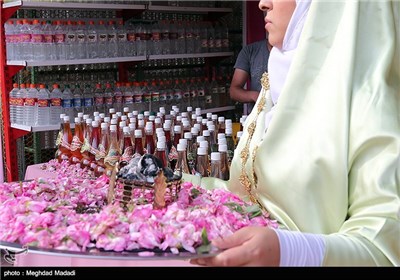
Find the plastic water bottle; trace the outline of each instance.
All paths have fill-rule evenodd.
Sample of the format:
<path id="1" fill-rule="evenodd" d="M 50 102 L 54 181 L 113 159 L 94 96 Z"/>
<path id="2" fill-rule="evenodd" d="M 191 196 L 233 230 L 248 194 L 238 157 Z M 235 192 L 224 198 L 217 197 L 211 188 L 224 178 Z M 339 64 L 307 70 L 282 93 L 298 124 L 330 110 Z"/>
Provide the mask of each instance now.
<path id="1" fill-rule="evenodd" d="M 19 88 L 17 83 L 14 83 L 13 85 L 13 89 L 10 91 L 9 96 L 9 104 L 10 118 L 10 122 L 13 123 L 17 123 L 16 120 L 16 109 L 18 104 L 18 100 L 17 100 L 19 92 Z"/>
<path id="2" fill-rule="evenodd" d="M 80 88 L 80 85 L 78 84 L 76 84 L 73 93 L 73 104 L 75 115 L 82 111 L 83 103 L 83 94 Z"/>
<path id="3" fill-rule="evenodd" d="M 86 84 L 83 93 L 83 110 L 85 114 L 89 114 L 90 116 L 93 112 L 94 100 L 94 94 L 92 90 L 91 89 L 89 84 Z"/>
<path id="4" fill-rule="evenodd" d="M 25 97 L 24 108 L 25 112 L 24 119 L 24 125 L 32 126 L 36 124 L 35 123 L 37 112 L 37 102 L 38 92 L 36 88 L 35 84 L 30 84 L 30 88 L 27 92 Z"/>
<path id="5" fill-rule="evenodd" d="M 20 87 L 20 89 L 17 94 L 16 100 L 16 104 L 15 119 L 15 123 L 20 124 L 24 124 L 25 118 L 25 106 L 24 108 L 25 99 L 27 92 L 25 84 L 21 84 Z"/>
<path id="6" fill-rule="evenodd" d="M 101 85 L 99 82 L 97 85 L 96 83 L 96 88 L 94 92 L 94 104 L 96 111 L 103 113 L 104 111 L 104 93 L 102 89 L 101 90 Z"/>
<path id="7" fill-rule="evenodd" d="M 90 58 L 97 58 L 98 56 L 98 37 L 97 28 L 94 23 L 94 21 L 89 21 L 89 25 L 87 29 L 87 57 Z"/>
<path id="8" fill-rule="evenodd" d="M 5 32 L 6 41 L 7 57 L 8 60 L 13 60 L 14 58 L 14 52 L 15 42 L 17 37 L 15 36 L 15 32 L 17 25 L 14 25 L 14 23 L 12 20 L 8 20 L 5 24 L 4 26 Z"/>
<path id="9" fill-rule="evenodd" d="M 53 84 L 53 89 L 50 94 L 50 124 L 59 124 L 60 122 L 60 116 L 63 110 L 62 105 L 62 93 L 60 89 L 58 84 Z"/>
<path id="10" fill-rule="evenodd" d="M 73 95 L 70 89 L 69 83 L 64 86 L 64 90 L 62 94 L 62 101 L 63 113 L 71 119 L 75 118 L 74 117 L 74 104 Z"/>
<path id="11" fill-rule="evenodd" d="M 40 126 L 49 125 L 50 119 L 50 96 L 48 90 L 46 89 L 44 84 L 40 84 L 40 89 L 37 96 L 37 112 L 36 116 L 35 125 Z"/>

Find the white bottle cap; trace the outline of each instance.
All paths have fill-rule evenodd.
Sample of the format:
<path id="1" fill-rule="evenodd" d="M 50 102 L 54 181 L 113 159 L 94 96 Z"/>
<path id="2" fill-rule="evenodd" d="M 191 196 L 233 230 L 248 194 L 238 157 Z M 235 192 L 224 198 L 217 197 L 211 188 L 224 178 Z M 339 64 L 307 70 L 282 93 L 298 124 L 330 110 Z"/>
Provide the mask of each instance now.
<path id="1" fill-rule="evenodd" d="M 134 133 L 135 138 L 141 138 L 142 136 L 142 130 L 140 129 L 136 129 Z"/>
<path id="2" fill-rule="evenodd" d="M 197 155 L 207 155 L 207 148 L 199 147 L 197 150 Z"/>
<path id="3" fill-rule="evenodd" d="M 100 124 L 96 121 L 92 121 L 92 123 L 91 121 L 92 127 L 98 127 L 99 125 Z"/>
<path id="4" fill-rule="evenodd" d="M 157 145 L 157 149 L 165 149 L 165 145 L 166 147 L 165 142 L 166 141 L 158 141 L 156 147 Z"/>
<path id="5" fill-rule="evenodd" d="M 199 143 L 199 147 L 206 148 L 208 149 L 209 143 L 208 145 L 208 141 L 202 141 Z"/>
<path id="6" fill-rule="evenodd" d="M 117 125 L 117 119 L 111 119 L 111 123 L 110 121 L 111 125 Z"/>
<path id="7" fill-rule="evenodd" d="M 114 108 L 110 108 L 109 110 L 110 111 L 108 112 L 112 114 L 116 112 Z"/>
<path id="8" fill-rule="evenodd" d="M 202 141 L 205 141 L 205 137 L 203 136 L 197 136 L 196 138 L 196 142 L 199 143 Z"/>
<path id="9" fill-rule="evenodd" d="M 131 130 L 135 130 L 136 126 L 135 128 L 135 123 L 130 123 L 129 126 L 130 131 Z"/>
<path id="10" fill-rule="evenodd" d="M 210 134 L 209 130 L 204 130 L 203 132 L 203 136 L 208 137 L 210 136 Z"/>
<path id="11" fill-rule="evenodd" d="M 137 110 L 134 110 L 132 113 L 132 114 L 137 116 L 139 113 Z"/>
<path id="12" fill-rule="evenodd" d="M 80 123 L 81 118 L 79 117 L 75 117 L 74 119 L 75 123 Z"/>
<path id="13" fill-rule="evenodd" d="M 96 111 L 97 112 L 93 112 L 93 116 L 99 116 L 100 113 Z"/>
<path id="14" fill-rule="evenodd" d="M 193 110 L 194 109 L 190 106 L 188 107 L 187 108 L 187 112 L 192 112 Z"/>
<path id="15" fill-rule="evenodd" d="M 218 122 L 224 122 L 225 120 L 226 119 L 222 116 L 221 116 L 219 117 L 218 118 Z"/>
<path id="16" fill-rule="evenodd" d="M 66 115 L 63 113 L 64 114 L 60 114 L 60 119 L 62 119 L 63 120 Z"/>
<path id="17" fill-rule="evenodd" d="M 226 138 L 225 133 L 218 133 L 217 135 L 217 139 L 224 138 Z"/>
<path id="18" fill-rule="evenodd" d="M 181 151 L 185 151 L 186 150 L 186 146 L 182 144 L 178 144 L 177 146 L 177 150 L 178 152 Z"/>
<path id="19" fill-rule="evenodd" d="M 129 112 L 129 108 L 128 107 L 124 107 L 123 110 L 123 112 L 126 112 L 124 113 Z"/>
<path id="20" fill-rule="evenodd" d="M 158 136 L 157 134 L 158 142 L 166 142 L 166 137 L 163 135 Z"/>
<path id="21" fill-rule="evenodd" d="M 181 140 L 180 138 L 178 143 L 184 145 L 186 148 L 187 146 L 187 139 L 185 139 L 181 138 Z"/>
<path id="22" fill-rule="evenodd" d="M 101 123 L 101 129 L 107 129 L 108 128 L 108 124 L 106 123 Z"/>
<path id="23" fill-rule="evenodd" d="M 201 108 L 196 108 L 195 111 L 196 115 L 200 116 L 201 114 Z"/>
<path id="24" fill-rule="evenodd" d="M 218 115 L 216 114 L 212 114 L 211 120 L 212 119 L 213 120 L 217 120 L 218 119 Z"/>
<path id="25" fill-rule="evenodd" d="M 105 117 L 104 120 L 104 122 L 109 123 L 111 121 L 110 117 Z"/>
<path id="26" fill-rule="evenodd" d="M 184 134 L 184 138 L 187 139 L 192 139 L 192 133 L 188 132 L 185 132 Z"/>
<path id="27" fill-rule="evenodd" d="M 86 124 L 91 124 L 93 120 L 90 118 L 88 118 L 85 120 Z"/>
<path id="28" fill-rule="evenodd" d="M 163 125 L 163 129 L 166 131 L 170 131 L 170 128 L 171 124 L 169 123 L 164 123 Z"/>
<path id="29" fill-rule="evenodd" d="M 180 133 L 181 131 L 181 126 L 179 125 L 175 125 L 174 128 L 174 132 L 176 133 Z"/>
<path id="30" fill-rule="evenodd" d="M 215 125 L 209 125 L 208 128 L 209 131 L 215 131 Z"/>
<path id="31" fill-rule="evenodd" d="M 218 151 L 221 152 L 227 152 L 227 144 L 219 144 L 218 147 Z"/>
<path id="32" fill-rule="evenodd" d="M 99 115 L 103 120 L 105 118 L 105 114 L 104 113 L 100 113 Z"/>
<path id="33" fill-rule="evenodd" d="M 128 126 L 124 126 L 123 129 L 123 133 L 129 133 L 129 127 Z"/>
<path id="34" fill-rule="evenodd" d="M 115 125 L 111 125 L 110 127 L 110 131 L 115 132 L 117 131 L 117 126 Z"/>
<path id="35" fill-rule="evenodd" d="M 243 131 L 238 131 L 237 134 L 237 138 L 238 138 L 242 137 L 243 133 Z"/>
<path id="36" fill-rule="evenodd" d="M 164 132 L 163 128 L 156 128 L 156 133 L 160 133 L 160 132 L 164 133 Z"/>
<path id="37" fill-rule="evenodd" d="M 219 143 L 217 144 L 227 144 L 227 142 L 226 138 L 219 138 L 217 142 Z"/>
<path id="38" fill-rule="evenodd" d="M 218 152 L 212 152 L 211 155 L 211 160 L 214 161 L 214 160 L 216 161 L 221 159 L 220 153 Z"/>
<path id="39" fill-rule="evenodd" d="M 195 134 L 195 135 L 198 134 L 199 130 L 195 127 L 192 127 L 191 130 L 192 135 Z"/>

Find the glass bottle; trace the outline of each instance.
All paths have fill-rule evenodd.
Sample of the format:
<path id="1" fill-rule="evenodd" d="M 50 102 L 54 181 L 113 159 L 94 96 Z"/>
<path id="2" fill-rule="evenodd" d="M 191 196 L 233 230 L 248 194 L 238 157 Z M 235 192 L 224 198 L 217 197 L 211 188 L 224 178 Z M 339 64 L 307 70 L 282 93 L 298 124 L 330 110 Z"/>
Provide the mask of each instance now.
<path id="1" fill-rule="evenodd" d="M 68 160 L 71 156 L 71 152 L 72 134 L 70 126 L 70 120 L 69 116 L 64 116 L 63 132 L 60 138 L 57 142 L 59 146 L 57 156 L 58 161 L 60 162 L 64 160 Z"/>
<path id="2" fill-rule="evenodd" d="M 134 154 L 134 152 L 131 135 L 130 132 L 130 128 L 126 126 L 124 127 L 123 128 L 123 138 L 121 150 L 122 150 L 122 154 L 120 158 L 120 166 L 122 167 L 128 164 L 129 162 L 132 158 Z"/>
<path id="3" fill-rule="evenodd" d="M 185 145 L 181 144 L 178 144 L 177 150 L 178 152 L 178 157 L 176 165 L 174 169 L 174 173 L 177 175 L 181 175 L 183 173 L 191 174 L 188 164 L 187 160 L 186 149 Z"/>
<path id="4" fill-rule="evenodd" d="M 211 155 L 211 170 L 210 177 L 212 177 L 222 179 L 221 166 L 221 156 L 219 152 L 212 152 Z"/>
<path id="5" fill-rule="evenodd" d="M 221 179 L 225 180 L 229 180 L 230 174 L 228 158 L 227 149 L 227 145 L 225 144 L 220 144 L 218 150 L 219 151 L 221 158 Z"/>
<path id="6" fill-rule="evenodd" d="M 110 128 L 110 141 L 108 149 L 107 154 L 104 159 L 104 163 L 106 168 L 105 173 L 107 176 L 111 176 L 112 172 L 115 167 L 115 164 L 119 161 L 121 153 L 120 151 L 120 147 L 118 141 L 118 137 L 117 126 L 115 125 L 111 125 Z"/>
<path id="7" fill-rule="evenodd" d="M 144 155 L 144 151 L 142 137 L 142 130 L 140 129 L 136 129 L 134 133 L 135 138 L 134 151 L 134 157 L 139 156 L 140 156 Z"/>
<path id="8" fill-rule="evenodd" d="M 71 155 L 70 160 L 71 164 L 79 164 L 79 166 L 82 159 L 81 148 L 83 144 L 84 138 L 83 127 L 81 122 L 81 118 L 77 117 L 76 119 L 75 117 L 75 132 L 72 140 L 71 147 Z"/>
<path id="9" fill-rule="evenodd" d="M 207 149 L 202 147 L 199 147 L 197 151 L 196 169 L 196 173 L 195 174 L 202 177 L 208 177 L 208 167 L 209 165 Z"/>

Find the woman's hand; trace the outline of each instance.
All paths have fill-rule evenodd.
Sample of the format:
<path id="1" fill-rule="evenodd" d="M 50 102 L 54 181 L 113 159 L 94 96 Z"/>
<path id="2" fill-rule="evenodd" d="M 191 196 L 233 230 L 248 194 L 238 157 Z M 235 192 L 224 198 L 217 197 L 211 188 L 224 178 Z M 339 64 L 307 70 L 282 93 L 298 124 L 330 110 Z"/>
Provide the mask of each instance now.
<path id="1" fill-rule="evenodd" d="M 280 249 L 278 236 L 276 234 L 272 229 L 264 227 L 246 227 L 239 230 L 230 236 L 223 239 L 217 239 L 212 241 L 212 244 L 220 249 L 224 249 L 226 250 L 214 257 L 194 259 L 190 261 L 193 264 L 208 266 L 278 266 L 280 261 Z"/>

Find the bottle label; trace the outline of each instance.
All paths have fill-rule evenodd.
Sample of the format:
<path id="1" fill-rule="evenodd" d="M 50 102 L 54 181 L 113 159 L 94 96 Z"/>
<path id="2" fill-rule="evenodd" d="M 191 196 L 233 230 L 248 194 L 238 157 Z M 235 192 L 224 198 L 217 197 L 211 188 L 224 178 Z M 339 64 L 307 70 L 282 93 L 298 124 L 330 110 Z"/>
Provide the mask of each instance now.
<path id="1" fill-rule="evenodd" d="M 116 34 L 114 33 L 109 33 L 108 36 L 108 41 L 111 42 L 116 42 Z"/>
<path id="2" fill-rule="evenodd" d="M 73 104 L 72 99 L 62 99 L 62 107 L 65 108 L 72 108 L 73 106 Z"/>
<path id="3" fill-rule="evenodd" d="M 207 104 L 211 104 L 212 102 L 212 96 L 211 95 L 207 95 L 206 98 L 206 102 Z"/>
<path id="4" fill-rule="evenodd" d="M 121 95 L 118 95 L 114 96 L 114 102 L 120 104 L 124 103 L 123 102 L 123 96 Z"/>
<path id="5" fill-rule="evenodd" d="M 161 94 L 160 92 L 159 100 L 162 101 L 166 101 L 167 99 L 167 93 L 166 92 L 162 92 Z"/>
<path id="6" fill-rule="evenodd" d="M 198 93 L 197 94 L 197 90 L 194 90 L 190 91 L 190 97 L 193 98 L 197 97 Z"/>
<path id="7" fill-rule="evenodd" d="M 111 96 L 106 97 L 104 99 L 104 103 L 107 105 L 112 105 L 113 103 L 113 97 Z"/>
<path id="8" fill-rule="evenodd" d="M 166 99 L 168 101 L 169 101 L 173 100 L 174 96 L 175 95 L 171 92 L 167 92 Z"/>
<path id="9" fill-rule="evenodd" d="M 199 91 L 198 89 L 198 96 L 202 97 L 205 96 L 205 92 L 204 89 L 200 89 Z"/>
<path id="10" fill-rule="evenodd" d="M 61 98 L 51 98 L 51 106 L 54 107 L 60 107 L 62 106 L 62 102 Z"/>
<path id="11" fill-rule="evenodd" d="M 76 35 L 73 33 L 68 33 L 66 36 L 66 41 L 69 42 L 75 42 L 76 40 Z"/>
<path id="12" fill-rule="evenodd" d="M 151 100 L 151 94 L 149 93 L 147 93 L 143 95 L 144 102 L 150 102 Z"/>
<path id="13" fill-rule="evenodd" d="M 182 99 L 182 92 L 181 91 L 178 91 L 174 92 L 174 96 L 173 94 L 174 100 L 179 101 Z"/>
<path id="14" fill-rule="evenodd" d="M 99 34 L 99 41 L 103 43 L 107 42 L 108 39 L 107 34 L 106 34 L 102 33 L 104 34 Z"/>
<path id="15" fill-rule="evenodd" d="M 127 40 L 127 34 L 125 33 L 119 33 L 117 36 L 119 42 L 126 42 Z"/>
<path id="16" fill-rule="evenodd" d="M 161 37 L 159 32 L 153 32 L 152 35 L 152 40 L 155 41 L 160 41 L 160 37 Z"/>
<path id="17" fill-rule="evenodd" d="M 221 39 L 217 39 L 213 42 L 215 42 L 215 47 L 220 49 L 222 47 L 222 43 Z"/>
<path id="18" fill-rule="evenodd" d="M 64 43 L 65 41 L 65 34 L 55 34 L 54 37 L 54 41 L 57 43 Z"/>
<path id="19" fill-rule="evenodd" d="M 185 98 L 189 98 L 190 96 L 190 92 L 189 91 L 185 91 L 183 94 L 184 99 Z"/>
<path id="20" fill-rule="evenodd" d="M 208 40 L 206 39 L 202 39 L 201 42 L 201 48 L 208 48 Z"/>
<path id="21" fill-rule="evenodd" d="M 86 39 L 86 37 L 84 33 L 78 33 L 77 36 L 77 42 L 80 43 L 85 43 Z"/>
<path id="22" fill-rule="evenodd" d="M 70 148 L 71 151 L 75 151 L 79 149 L 80 150 L 82 146 L 83 142 L 81 141 L 80 140 L 78 136 L 74 136 L 72 140 L 72 142 Z"/>
<path id="23" fill-rule="evenodd" d="M 73 103 L 74 103 L 74 107 L 77 108 L 83 107 L 82 106 L 82 99 L 80 98 L 74 98 Z"/>
<path id="24" fill-rule="evenodd" d="M 81 147 L 81 148 L 80 152 L 83 153 L 89 151 L 90 151 L 91 145 L 90 145 L 88 140 L 85 138 Z"/>
<path id="25" fill-rule="evenodd" d="M 175 146 L 172 146 L 168 155 L 168 160 L 170 161 L 177 160 L 178 158 L 178 152 Z"/>
<path id="26" fill-rule="evenodd" d="M 98 161 L 104 158 L 105 158 L 106 154 L 106 150 L 103 144 L 99 144 L 99 152 L 95 154 L 95 158 L 97 162 Z"/>
<path id="27" fill-rule="evenodd" d="M 127 146 L 129 147 L 125 148 L 124 152 L 120 158 L 120 161 L 125 161 L 129 162 L 131 159 L 133 155 L 134 151 L 132 146 Z"/>
<path id="28" fill-rule="evenodd" d="M 134 98 L 135 103 L 142 103 L 142 95 L 138 94 L 136 94 L 135 93 Z"/>
<path id="29" fill-rule="evenodd" d="M 10 98 L 9 103 L 10 101 L 10 105 L 20 106 L 24 106 L 24 102 L 25 102 L 24 98 Z"/>
<path id="30" fill-rule="evenodd" d="M 46 43 L 52 43 L 56 40 L 54 40 L 54 36 L 50 34 L 46 34 L 44 35 L 43 36 L 43 41 Z"/>
<path id="31" fill-rule="evenodd" d="M 85 107 L 89 107 L 93 106 L 93 99 L 91 98 L 84 98 L 84 105 Z"/>
<path id="32" fill-rule="evenodd" d="M 160 100 L 160 96 L 159 92 L 154 92 L 151 94 L 151 98 L 153 102 L 156 102 Z"/>
<path id="33" fill-rule="evenodd" d="M 38 107 L 48 107 L 49 105 L 49 100 L 47 99 L 38 99 L 38 102 L 37 100 Z"/>
<path id="34" fill-rule="evenodd" d="M 90 34 L 86 37 L 88 38 L 88 42 L 91 43 L 97 43 L 98 40 L 97 35 L 98 34 Z"/>
<path id="35" fill-rule="evenodd" d="M 229 39 L 222 39 L 222 48 L 226 50 L 229 49 Z"/>
<path id="36" fill-rule="evenodd" d="M 127 104 L 133 104 L 134 101 L 133 96 L 124 96 L 124 103 Z"/>
<path id="37" fill-rule="evenodd" d="M 134 33 L 128 33 L 127 36 L 127 40 L 130 42 L 134 42 L 136 39 L 136 34 Z"/>
<path id="38" fill-rule="evenodd" d="M 21 40 L 18 40 L 22 43 L 29 43 L 31 40 L 31 34 L 21 34 L 19 38 Z"/>
<path id="39" fill-rule="evenodd" d="M 62 143 L 63 133 L 62 131 L 59 131 L 56 141 L 56 145 L 58 146 Z"/>
<path id="40" fill-rule="evenodd" d="M 35 106 L 36 102 L 36 98 L 27 98 L 26 97 L 24 106 Z"/>
<path id="41" fill-rule="evenodd" d="M 104 103 L 104 98 L 102 97 L 95 97 L 95 104 L 98 105 L 103 105 Z"/>
<path id="42" fill-rule="evenodd" d="M 107 155 L 104 159 L 104 163 L 107 164 L 112 165 L 110 166 L 115 166 L 115 165 L 119 160 L 120 156 L 118 154 L 118 150 L 116 149 L 110 148 Z"/>
<path id="43" fill-rule="evenodd" d="M 69 150 L 71 149 L 71 144 L 69 143 L 63 138 L 61 141 L 61 146 Z"/>

